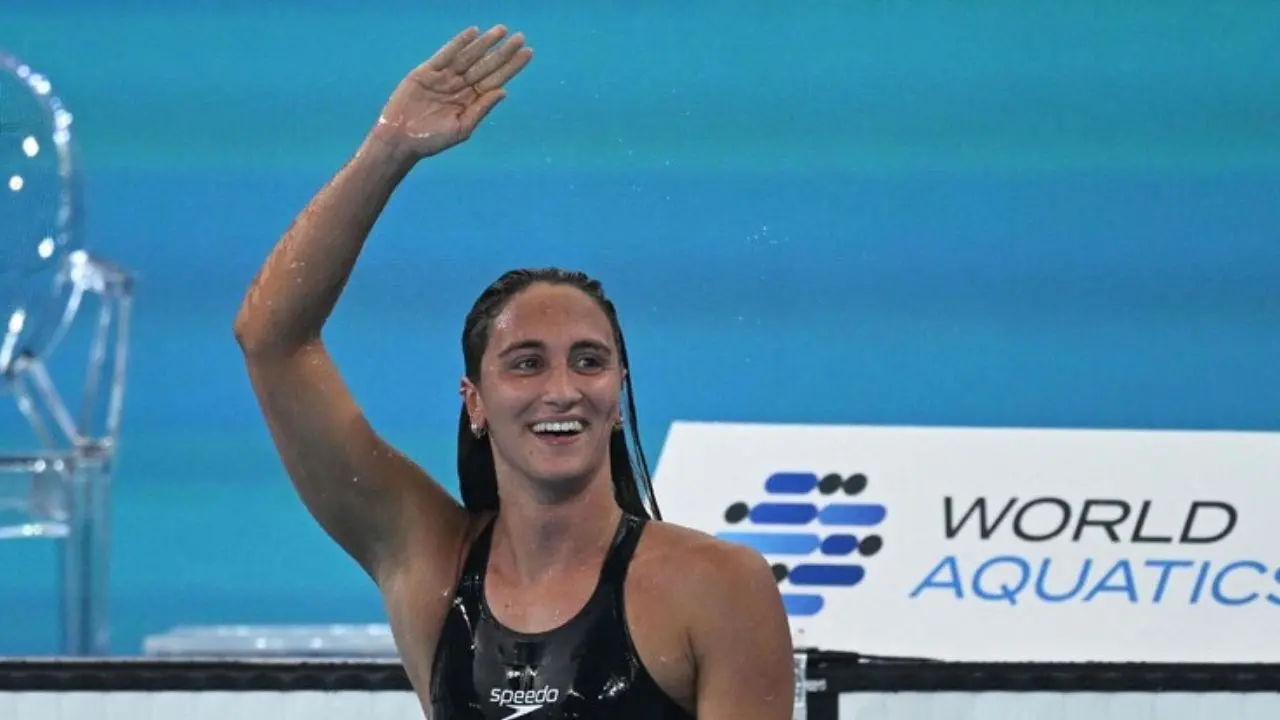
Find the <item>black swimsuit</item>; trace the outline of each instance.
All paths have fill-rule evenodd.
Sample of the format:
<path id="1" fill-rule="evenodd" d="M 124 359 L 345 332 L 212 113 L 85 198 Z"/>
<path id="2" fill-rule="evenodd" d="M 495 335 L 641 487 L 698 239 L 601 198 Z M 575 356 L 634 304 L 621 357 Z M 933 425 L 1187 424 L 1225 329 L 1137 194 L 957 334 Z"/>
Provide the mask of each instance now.
<path id="1" fill-rule="evenodd" d="M 492 521 L 474 542 L 466 561 L 435 654 L 431 690 L 431 719 L 436 720 L 510 720 L 527 717 L 531 720 L 656 720 L 693 718 L 658 686 L 642 663 L 630 638 L 623 606 L 623 591 L 627 570 L 646 521 L 624 514 L 602 567 L 597 587 L 583 609 L 567 623 L 546 633 L 524 634 L 505 628 L 492 615 L 485 599 L 485 577 L 494 526 Z"/>

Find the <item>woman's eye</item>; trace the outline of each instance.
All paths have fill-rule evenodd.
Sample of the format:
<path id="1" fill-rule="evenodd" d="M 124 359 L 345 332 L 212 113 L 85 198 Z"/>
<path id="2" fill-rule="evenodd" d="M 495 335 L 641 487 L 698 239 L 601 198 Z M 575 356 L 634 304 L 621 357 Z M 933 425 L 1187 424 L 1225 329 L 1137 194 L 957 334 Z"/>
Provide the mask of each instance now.
<path id="1" fill-rule="evenodd" d="M 535 370 L 539 365 L 538 359 L 534 357 L 526 357 L 524 358 L 518 359 L 514 365 L 514 368 L 520 370 Z"/>
<path id="2" fill-rule="evenodd" d="M 570 366 L 580 371 L 596 371 L 604 368 L 608 364 L 602 359 L 595 356 L 584 355 L 571 358 Z M 529 356 L 516 359 L 511 365 L 512 370 L 524 372 L 533 372 L 543 368 L 544 363 L 541 358 L 534 356 Z"/>

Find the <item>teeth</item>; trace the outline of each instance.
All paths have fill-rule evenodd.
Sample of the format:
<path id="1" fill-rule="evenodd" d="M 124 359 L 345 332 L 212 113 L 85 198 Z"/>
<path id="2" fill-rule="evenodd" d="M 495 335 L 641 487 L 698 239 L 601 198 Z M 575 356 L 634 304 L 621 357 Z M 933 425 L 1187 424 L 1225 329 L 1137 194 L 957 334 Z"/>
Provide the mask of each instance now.
<path id="1" fill-rule="evenodd" d="M 531 427 L 535 433 L 562 432 L 581 432 L 583 429 L 583 422 L 574 420 L 572 421 L 550 422 L 542 422 L 536 423 Z"/>

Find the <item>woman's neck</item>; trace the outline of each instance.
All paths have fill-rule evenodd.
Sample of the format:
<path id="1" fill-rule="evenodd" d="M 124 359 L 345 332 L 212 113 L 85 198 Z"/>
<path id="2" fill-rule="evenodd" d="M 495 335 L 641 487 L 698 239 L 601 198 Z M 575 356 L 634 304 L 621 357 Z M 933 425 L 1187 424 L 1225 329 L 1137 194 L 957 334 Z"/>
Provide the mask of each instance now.
<path id="1" fill-rule="evenodd" d="M 540 502 L 529 493 L 512 492 L 503 495 L 494 530 L 493 560 L 499 563 L 504 573 L 523 583 L 537 583 L 553 572 L 566 568 L 578 569 L 601 561 L 615 536 L 622 512 L 615 499 L 611 482 L 607 477 L 591 483 L 580 492 L 552 503 Z"/>

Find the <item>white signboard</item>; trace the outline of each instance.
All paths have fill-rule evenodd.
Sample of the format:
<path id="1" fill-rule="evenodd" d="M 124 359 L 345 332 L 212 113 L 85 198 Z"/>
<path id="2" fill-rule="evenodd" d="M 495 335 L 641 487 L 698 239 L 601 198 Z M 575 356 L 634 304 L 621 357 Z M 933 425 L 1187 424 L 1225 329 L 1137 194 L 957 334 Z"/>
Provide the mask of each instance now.
<path id="1" fill-rule="evenodd" d="M 1280 662 L 1280 452 L 1280 433 L 1006 429 L 722 424 L 674 423 L 655 472 L 655 488 L 665 519 L 757 548 L 770 560 L 787 605 L 797 647 L 952 660 L 1051 661 Z"/>

